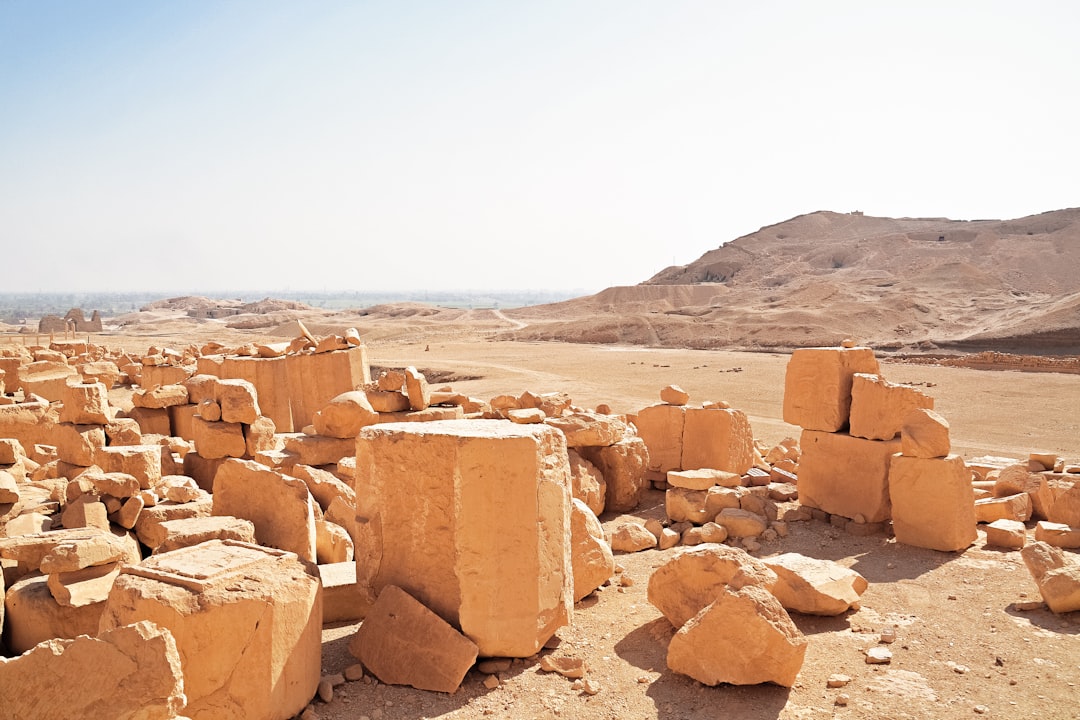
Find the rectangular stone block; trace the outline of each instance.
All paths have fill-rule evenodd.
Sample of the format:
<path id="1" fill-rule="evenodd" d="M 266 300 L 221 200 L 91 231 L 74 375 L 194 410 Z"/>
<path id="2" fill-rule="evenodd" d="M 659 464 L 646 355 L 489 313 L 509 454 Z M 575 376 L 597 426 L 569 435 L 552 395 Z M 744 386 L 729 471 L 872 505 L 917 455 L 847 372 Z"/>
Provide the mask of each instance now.
<path id="1" fill-rule="evenodd" d="M 871 349 L 866 347 L 849 348 L 801 348 L 793 352 L 786 368 L 783 408 L 783 420 L 808 430 L 835 432 L 845 428 L 849 421 L 853 377 L 855 373 L 879 374 L 879 365 Z"/>
<path id="2" fill-rule="evenodd" d="M 197 415 L 192 418 L 192 438 L 197 453 L 206 459 L 233 458 L 241 458 L 247 453 L 247 446 L 241 423 L 231 423 L 219 421 L 213 422 L 205 420 Z"/>
<path id="3" fill-rule="evenodd" d="M 260 544 L 294 553 L 305 561 L 316 562 L 316 535 L 313 503 L 306 484 L 300 480 L 269 469 L 253 461 L 230 459 L 222 464 L 214 478 L 212 515 L 226 515 L 249 520 L 255 525 L 255 537 Z"/>
<path id="4" fill-rule="evenodd" d="M 138 386 L 144 389 L 152 389 L 156 387 L 180 383 L 192 374 L 189 368 L 183 366 L 163 365 L 142 365 Z"/>
<path id="5" fill-rule="evenodd" d="M 537 652 L 559 627 L 567 623 L 573 608 L 570 527 L 571 479 L 564 434 L 546 425 L 520 425 L 494 420 L 459 420 L 424 423 L 381 424 L 364 428 L 357 439 L 356 495 L 357 499 L 357 579 L 375 597 L 388 585 L 400 586 L 476 643 L 484 656 L 527 657 Z"/>
<path id="6" fill-rule="evenodd" d="M 686 415 L 686 407 L 666 404 L 655 404 L 640 410 L 633 422 L 648 450 L 649 461 L 648 470 L 663 473 L 673 470 L 683 469 L 683 434 Z"/>
<path id="7" fill-rule="evenodd" d="M 193 440 L 194 436 L 193 427 L 193 418 L 197 415 L 198 406 L 193 404 L 179 405 L 168 407 L 170 430 L 170 435 L 188 440 Z"/>
<path id="8" fill-rule="evenodd" d="M 900 450 L 900 440 L 879 441 L 856 438 L 847 434 L 805 430 L 801 436 L 801 454 L 798 476 L 799 501 L 804 505 L 851 519 L 862 519 L 867 523 L 881 522 L 890 518 L 889 481 L 889 467 L 892 456 Z"/>
<path id="9" fill-rule="evenodd" d="M 312 576 L 294 554 L 238 542 L 216 540 L 153 556 L 136 565 L 125 567 L 117 577 L 102 614 L 100 626 L 104 631 L 138 620 L 147 620 L 169 630 L 175 638 L 181 661 L 187 705 L 182 714 L 195 720 L 214 718 L 244 718 L 248 720 L 283 720 L 297 716 L 314 696 L 321 676 L 321 588 L 317 577 Z"/>
<path id="10" fill-rule="evenodd" d="M 133 445 L 131 446 L 108 446 L 99 448 L 95 454 L 95 463 L 106 472 L 116 472 L 129 474 L 138 479 L 141 488 L 148 489 L 155 486 L 162 478 L 162 445 Z"/>
<path id="11" fill-rule="evenodd" d="M 971 483 L 971 474 L 961 457 L 954 455 L 943 458 L 915 458 L 897 454 L 892 457 L 889 468 L 889 490 L 892 508 L 893 529 L 897 541 L 910 545 L 942 551 L 957 551 L 966 548 L 977 538 L 974 494 Z"/>
<path id="12" fill-rule="evenodd" d="M 681 468 L 687 470 L 710 468 L 741 474 L 745 472 L 753 465 L 754 455 L 753 435 L 747 416 L 741 410 L 713 408 L 686 408 L 685 419 L 683 430 Z"/>
<path id="13" fill-rule="evenodd" d="M 136 421 L 142 434 L 171 435 L 170 415 L 168 409 L 162 408 L 133 407 L 131 410 L 127 411 L 126 416 Z"/>
<path id="14" fill-rule="evenodd" d="M 934 405 L 933 399 L 912 386 L 892 383 L 879 376 L 860 373 L 856 373 L 853 377 L 849 435 L 867 439 L 886 440 L 894 438 L 898 434 L 909 412 L 919 408 L 932 410 Z"/>

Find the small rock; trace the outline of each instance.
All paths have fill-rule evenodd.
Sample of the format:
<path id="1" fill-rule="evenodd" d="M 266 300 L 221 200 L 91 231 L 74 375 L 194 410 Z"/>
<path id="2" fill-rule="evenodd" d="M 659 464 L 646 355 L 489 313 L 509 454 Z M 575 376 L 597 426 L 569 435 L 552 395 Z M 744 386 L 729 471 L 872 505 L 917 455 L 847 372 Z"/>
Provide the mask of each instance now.
<path id="1" fill-rule="evenodd" d="M 601 687 L 599 683 L 591 679 L 584 679 L 583 684 L 582 691 L 588 695 L 595 695 L 599 693 L 601 689 Z"/>
<path id="2" fill-rule="evenodd" d="M 973 711 L 977 714 L 985 714 L 989 712 L 989 708 L 984 705 L 978 705 L 973 708 Z"/>
<path id="3" fill-rule="evenodd" d="M 492 690 L 499 687 L 500 683 L 499 679 L 497 675 L 488 675 L 483 682 L 484 687 L 490 690 Z"/>
<path id="4" fill-rule="evenodd" d="M 332 702 L 334 693 L 333 686 L 330 681 L 324 678 L 319 681 L 317 692 L 318 697 L 325 703 L 329 703 Z"/>
<path id="5" fill-rule="evenodd" d="M 847 706 L 850 701 L 850 696 L 845 693 L 842 693 L 837 695 L 835 699 L 834 704 L 838 706 Z"/>
<path id="6" fill-rule="evenodd" d="M 584 677 L 585 671 L 584 661 L 580 658 L 571 656 L 560 656 L 548 655 L 541 658 L 540 665 L 541 669 L 547 672 L 556 672 L 568 678 L 580 678 Z"/>
<path id="7" fill-rule="evenodd" d="M 879 638 L 880 643 L 890 644 L 896 641 L 896 629 L 892 626 L 888 626 L 881 631 Z"/>
<path id="8" fill-rule="evenodd" d="M 632 577 L 624 574 L 619 577 L 619 585 L 623 587 L 629 587 L 634 585 L 634 581 Z"/>
<path id="9" fill-rule="evenodd" d="M 507 658 L 491 658 L 480 661 L 477 665 L 477 669 L 482 673 L 487 674 L 494 674 L 510 670 L 512 663 L 511 659 Z"/>
<path id="10" fill-rule="evenodd" d="M 364 679 L 364 670 L 362 664 L 358 663 L 351 665 L 345 669 L 344 674 L 345 679 L 349 681 L 358 681 Z"/>
<path id="11" fill-rule="evenodd" d="M 883 647 L 877 646 L 866 650 L 866 656 L 865 660 L 867 664 L 890 664 L 892 657 L 891 651 Z"/>
<path id="12" fill-rule="evenodd" d="M 319 720 L 319 716 L 313 707 L 308 706 L 300 716 L 300 720 Z"/>
<path id="13" fill-rule="evenodd" d="M 580 691 L 583 687 L 583 681 L 577 678 L 571 685 L 571 689 L 576 691 Z"/>
<path id="14" fill-rule="evenodd" d="M 328 675 L 323 678 L 331 683 L 332 687 L 337 688 L 345 683 L 345 677 L 340 673 L 335 673 L 337 674 Z"/>
<path id="15" fill-rule="evenodd" d="M 852 679 L 850 676 L 839 674 L 831 674 L 827 681 L 827 687 L 832 688 L 838 688 L 843 687 L 850 683 Z"/>

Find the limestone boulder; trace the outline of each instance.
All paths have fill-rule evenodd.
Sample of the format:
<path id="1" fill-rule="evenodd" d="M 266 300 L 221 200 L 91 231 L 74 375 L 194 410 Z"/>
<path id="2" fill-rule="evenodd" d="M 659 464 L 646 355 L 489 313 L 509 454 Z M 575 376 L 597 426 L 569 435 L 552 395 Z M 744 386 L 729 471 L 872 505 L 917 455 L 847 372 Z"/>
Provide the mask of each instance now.
<path id="1" fill-rule="evenodd" d="M 770 682 L 785 687 L 793 686 L 802 666 L 808 642 L 776 598 L 761 586 L 750 585 L 737 590 L 725 587 L 719 589 L 716 599 L 683 625 L 671 640 L 667 656 L 668 668 L 712 687 L 721 683 L 746 685 Z"/>
<path id="2" fill-rule="evenodd" d="M 612 549 L 605 537 L 603 528 L 599 520 L 584 502 L 575 498 L 572 502 L 571 511 L 571 531 L 573 582 L 573 600 L 577 602 L 608 581 L 614 573 L 614 559 Z"/>
<path id="3" fill-rule="evenodd" d="M 1080 610 L 1080 563 L 1064 553 L 1061 549 L 1039 540 L 1021 549 L 1021 556 L 1048 606 L 1054 613 L 1064 613 Z"/>
<path id="4" fill-rule="evenodd" d="M 844 429 L 849 421 L 853 380 L 856 373 L 879 375 L 879 365 L 870 348 L 854 347 L 850 348 L 800 348 L 793 352 L 786 367 L 783 407 L 783 420 L 808 430 L 832 433 Z"/>
<path id="5" fill-rule="evenodd" d="M 335 438 L 355 438 L 361 429 L 379 421 L 379 414 L 373 408 L 366 393 L 362 391 L 350 391 L 336 396 L 325 406 L 314 414 L 312 421 L 317 434 Z"/>
<path id="6" fill-rule="evenodd" d="M 808 557 L 797 553 L 784 553 L 761 561 L 777 574 L 778 580 L 771 590 L 785 609 L 805 614 L 833 616 L 858 607 L 859 599 L 868 587 L 867 581 L 860 574 L 833 561 Z"/>
<path id="7" fill-rule="evenodd" d="M 114 584 L 101 616 L 101 630 L 109 630 L 143 619 L 168 629 L 176 640 L 188 703 L 184 714 L 193 720 L 240 716 L 249 720 L 285 720 L 299 715 L 314 695 L 321 676 L 321 586 L 294 554 L 242 543 L 216 540 L 150 557 L 139 565 L 124 568 Z"/>
<path id="8" fill-rule="evenodd" d="M 450 693 L 455 692 L 478 656 L 478 646 L 404 590 L 389 584 L 383 589 L 349 645 L 350 652 L 383 683 L 412 686 L 419 689 Z"/>
<path id="9" fill-rule="evenodd" d="M 105 631 L 95 637 L 85 635 L 72 639 L 51 639 L 43 642 L 19 657 L 8 659 L 0 658 L 0 688 L 18 688 L 17 692 L 4 692 L 4 707 L 0 715 L 11 718 L 48 718 L 52 720 L 84 720 L 88 718 L 138 718 L 142 720 L 171 720 L 182 715 L 186 704 L 180 658 L 174 638 L 168 630 L 146 621 Z"/>
<path id="10" fill-rule="evenodd" d="M 388 585 L 399 586 L 475 642 L 484 656 L 526 657 L 535 653 L 571 616 L 573 600 L 570 521 L 570 473 L 564 434 L 544 424 L 520 425 L 497 420 L 452 420 L 423 423 L 386 423 L 363 428 L 356 442 L 357 552 L 357 580 L 375 596 Z"/>
<path id="11" fill-rule="evenodd" d="M 611 531 L 611 551 L 629 553 L 636 552 L 656 547 L 658 541 L 656 536 L 647 529 L 642 524 L 634 522 L 627 522 L 619 525 Z"/>
<path id="12" fill-rule="evenodd" d="M 776 573 L 742 549 L 720 544 L 703 544 L 692 548 L 680 549 L 672 559 L 654 571 L 648 582 L 648 599 L 677 629 L 717 599 L 721 588 L 738 589 L 748 585 L 759 585 L 769 592 L 778 581 Z"/>

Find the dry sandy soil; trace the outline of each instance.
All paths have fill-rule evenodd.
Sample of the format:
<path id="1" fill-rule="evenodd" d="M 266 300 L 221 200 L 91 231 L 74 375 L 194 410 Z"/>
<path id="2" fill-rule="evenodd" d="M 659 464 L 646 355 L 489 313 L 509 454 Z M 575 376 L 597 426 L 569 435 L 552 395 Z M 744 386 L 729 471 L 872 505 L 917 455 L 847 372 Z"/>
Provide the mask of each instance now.
<path id="1" fill-rule="evenodd" d="M 789 551 L 835 560 L 862 573 L 871 582 L 859 610 L 837 618 L 792 617 L 811 642 L 796 686 L 706 687 L 666 669 L 666 648 L 674 630 L 645 598 L 649 576 L 672 552 L 651 551 L 617 556 L 624 578 L 577 604 L 572 625 L 559 631 L 559 653 L 583 657 L 600 693 L 587 696 L 561 676 L 540 672 L 538 657 L 515 661 L 494 690 L 483 686 L 486 676 L 472 669 L 456 694 L 448 695 L 379 684 L 369 678 L 339 686 L 331 703 L 313 702 L 318 717 L 340 720 L 363 718 L 788 718 L 1080 718 L 1080 613 L 1058 616 L 1047 611 L 1018 554 L 984 547 L 984 536 L 964 553 L 941 553 L 899 545 L 886 535 L 855 537 L 820 521 L 793 524 L 790 536 L 762 546 L 762 557 Z M 364 326 L 371 364 L 383 367 L 416 366 L 467 394 L 487 398 L 505 392 L 566 390 L 581 407 L 608 402 L 616 412 L 633 411 L 657 401 L 660 388 L 672 382 L 685 388 L 696 402 L 720 398 L 747 412 L 757 437 L 771 444 L 798 431 L 780 420 L 786 354 L 501 341 L 494 339 L 510 320 L 492 315 L 481 324 L 404 322 Z M 1031 450 L 1055 451 L 1075 460 L 1080 454 L 1076 401 L 1080 398 L 1080 375 L 984 371 L 961 368 L 885 363 L 882 370 L 889 381 L 913 383 L 936 398 L 936 408 L 950 420 L 954 450 L 968 459 L 987 454 L 1023 457 Z M 216 339 L 239 344 L 262 336 L 228 330 L 221 324 L 167 322 L 97 340 L 138 350 L 157 341 L 178 344 Z M 345 649 L 356 625 L 324 629 L 324 673 L 339 673 L 355 662 Z M 888 625 L 897 628 L 891 665 L 866 665 L 863 653 Z M 604 516 L 605 525 L 663 515 L 663 493 L 652 492 L 633 517 Z M 844 689 L 827 689 L 825 680 L 835 672 L 853 678 Z"/>

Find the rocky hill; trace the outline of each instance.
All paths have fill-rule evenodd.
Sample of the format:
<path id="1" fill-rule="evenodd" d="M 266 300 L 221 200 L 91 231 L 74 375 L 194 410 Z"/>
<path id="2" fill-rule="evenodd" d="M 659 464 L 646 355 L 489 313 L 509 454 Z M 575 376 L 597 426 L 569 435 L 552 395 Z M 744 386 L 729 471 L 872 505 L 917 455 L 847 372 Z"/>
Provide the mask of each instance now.
<path id="1" fill-rule="evenodd" d="M 553 339 L 583 342 L 760 349 L 832 344 L 849 336 L 883 349 L 908 350 L 959 349 L 1054 354 L 1080 354 L 1080 209 L 1067 209 L 1011 220 L 891 219 L 821 211 L 797 217 L 728 242 L 686 266 L 669 267 L 638 286 L 609 288 L 595 295 L 554 304 L 506 311 L 506 315 L 527 325 L 512 334 L 519 339 Z"/>

